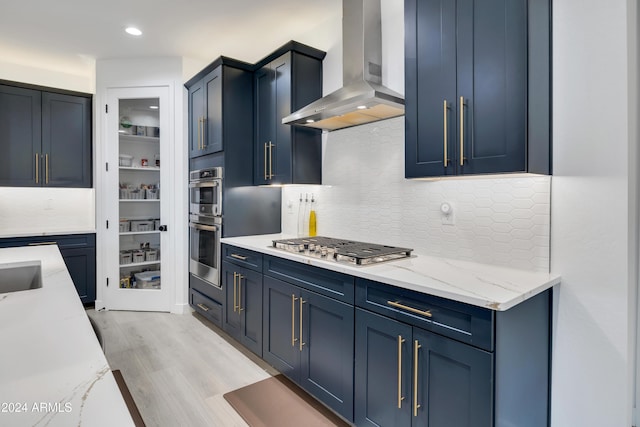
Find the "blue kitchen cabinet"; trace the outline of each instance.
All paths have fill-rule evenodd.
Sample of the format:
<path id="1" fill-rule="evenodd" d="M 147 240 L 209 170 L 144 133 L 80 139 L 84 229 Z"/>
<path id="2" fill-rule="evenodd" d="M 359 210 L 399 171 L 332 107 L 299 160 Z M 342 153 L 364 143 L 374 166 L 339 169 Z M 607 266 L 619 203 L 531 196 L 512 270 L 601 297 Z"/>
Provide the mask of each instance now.
<path id="1" fill-rule="evenodd" d="M 488 352 L 359 308 L 356 311 L 356 345 L 355 350 L 356 380 L 356 392 L 355 421 L 358 426 L 418 426 L 443 427 L 492 426 L 492 355 Z"/>
<path id="2" fill-rule="evenodd" d="M 322 96 L 322 63 L 325 53 L 296 42 L 290 42 L 256 64 L 254 75 L 255 157 L 254 185 L 285 184 L 321 184 L 321 132 L 318 130 L 282 124 L 282 118 L 314 101 Z"/>
<path id="3" fill-rule="evenodd" d="M 405 0 L 405 87 L 406 104 L 405 127 L 405 176 L 409 178 L 516 172 L 550 173 L 549 0 Z"/>
<path id="4" fill-rule="evenodd" d="M 94 303 L 96 296 L 96 245 L 95 234 L 75 234 L 73 235 L 56 235 L 10 238 L 0 239 L 0 248 L 18 247 L 23 246 L 57 245 L 65 263 L 80 298 L 83 303 Z"/>
<path id="5" fill-rule="evenodd" d="M 189 108 L 190 112 L 189 125 L 190 157 L 196 157 L 221 151 L 223 150 L 223 128 L 222 124 L 223 118 L 222 78 L 223 66 L 219 66 L 205 76 L 197 83 L 189 88 Z"/>
<path id="6" fill-rule="evenodd" d="M 18 86 L 0 85 L 0 125 L 3 130 L 0 133 L 0 148 L 3 154 L 0 164 L 0 185 L 19 187 L 67 187 L 90 188 L 92 184 L 92 159 L 91 96 L 61 91 L 42 91 L 34 86 L 15 84 Z"/>
<path id="7" fill-rule="evenodd" d="M 262 357 L 262 313 L 263 307 L 262 303 L 263 293 L 262 276 L 261 272 L 253 270 L 223 261 L 222 266 L 222 284 L 225 288 L 226 297 L 224 315 L 223 329 L 243 345 L 258 355 Z"/>
<path id="8" fill-rule="evenodd" d="M 27 186 L 40 186 L 40 176 L 36 181 L 36 166 L 39 174 L 39 156 L 41 152 L 41 91 L 11 86 L 0 85 L 0 137 L 0 181 L 0 185 L 20 187 Z"/>
<path id="9" fill-rule="evenodd" d="M 544 292 L 506 311 L 498 312 L 363 279 L 356 280 L 355 392 L 355 424 L 359 426 L 394 427 L 398 426 L 463 427 L 508 426 L 535 427 L 547 425 L 549 410 L 549 357 L 550 291 Z"/>
<path id="10" fill-rule="evenodd" d="M 263 358 L 320 401 L 348 420 L 353 420 L 353 377 L 354 309 L 352 305 L 343 302 L 265 275 L 264 284 Z"/>

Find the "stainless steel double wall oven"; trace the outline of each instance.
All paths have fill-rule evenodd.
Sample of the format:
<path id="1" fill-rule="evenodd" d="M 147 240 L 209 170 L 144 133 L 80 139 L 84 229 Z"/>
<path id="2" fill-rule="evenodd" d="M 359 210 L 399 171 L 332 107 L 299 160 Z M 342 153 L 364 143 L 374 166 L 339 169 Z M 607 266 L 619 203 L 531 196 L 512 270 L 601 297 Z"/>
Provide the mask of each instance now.
<path id="1" fill-rule="evenodd" d="M 189 269 L 191 274 L 215 286 L 220 287 L 220 273 L 221 251 L 220 239 L 222 235 L 222 185 L 223 171 L 222 167 L 214 167 L 190 172 L 189 189 L 189 216 L 190 238 L 190 260 Z"/>

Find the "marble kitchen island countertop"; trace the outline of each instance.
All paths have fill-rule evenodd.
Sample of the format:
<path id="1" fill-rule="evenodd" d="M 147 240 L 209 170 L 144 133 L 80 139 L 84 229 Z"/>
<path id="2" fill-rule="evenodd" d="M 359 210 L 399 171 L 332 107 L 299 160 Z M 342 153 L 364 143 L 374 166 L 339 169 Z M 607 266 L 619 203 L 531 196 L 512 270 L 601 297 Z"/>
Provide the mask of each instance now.
<path id="1" fill-rule="evenodd" d="M 271 240 L 290 238 L 293 236 L 278 234 L 226 238 L 220 239 L 223 243 L 351 275 L 469 304 L 498 311 L 504 311 L 560 283 L 560 276 L 539 272 L 533 272 L 498 266 L 431 256 L 413 253 L 411 257 L 367 266 L 358 266 L 304 256 L 274 248 Z"/>
<path id="2" fill-rule="evenodd" d="M 21 231 L 18 232 L 14 231 L 0 231 L 0 239 L 9 238 L 34 237 L 56 236 L 63 235 L 86 234 L 96 234 L 96 228 L 63 228 L 65 229 L 51 229 L 45 232 Z"/>
<path id="3" fill-rule="evenodd" d="M 131 417 L 74 286 L 57 245 L 0 249 L 0 264 L 39 260 L 42 267 L 42 288 L 17 292 L 0 294 L 0 426 L 134 426 Z"/>

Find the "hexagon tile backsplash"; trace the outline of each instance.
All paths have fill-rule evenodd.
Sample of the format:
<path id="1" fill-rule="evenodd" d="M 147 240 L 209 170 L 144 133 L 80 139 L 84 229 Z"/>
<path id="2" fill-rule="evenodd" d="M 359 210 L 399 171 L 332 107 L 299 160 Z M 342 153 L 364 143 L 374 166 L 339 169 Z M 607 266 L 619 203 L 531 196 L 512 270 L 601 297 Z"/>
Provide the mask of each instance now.
<path id="1" fill-rule="evenodd" d="M 550 217 L 550 177 L 527 176 L 513 177 L 509 175 L 489 178 L 451 179 L 436 181 L 408 180 L 404 178 L 404 118 L 397 118 L 324 134 L 323 186 L 287 186 L 283 188 L 282 232 L 293 235 L 298 234 L 299 217 L 308 218 L 309 204 L 301 203 L 302 209 L 299 215 L 299 196 L 314 193 L 318 235 L 323 235 L 412 248 L 418 253 L 544 272 L 549 270 Z M 441 211 L 441 206 L 446 201 L 453 209 L 453 225 L 443 224 L 450 221 Z"/>

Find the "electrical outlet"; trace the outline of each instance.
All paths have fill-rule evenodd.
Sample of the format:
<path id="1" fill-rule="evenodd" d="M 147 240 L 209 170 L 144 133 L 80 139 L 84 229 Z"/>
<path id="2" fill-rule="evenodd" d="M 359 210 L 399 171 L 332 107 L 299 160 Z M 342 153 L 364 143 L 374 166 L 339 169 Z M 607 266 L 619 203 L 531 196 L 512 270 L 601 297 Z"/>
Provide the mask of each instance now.
<path id="1" fill-rule="evenodd" d="M 441 220 L 442 218 L 442 224 L 445 225 L 455 225 L 455 217 L 453 208 L 451 204 L 447 202 L 443 202 L 440 208 L 442 215 Z"/>

